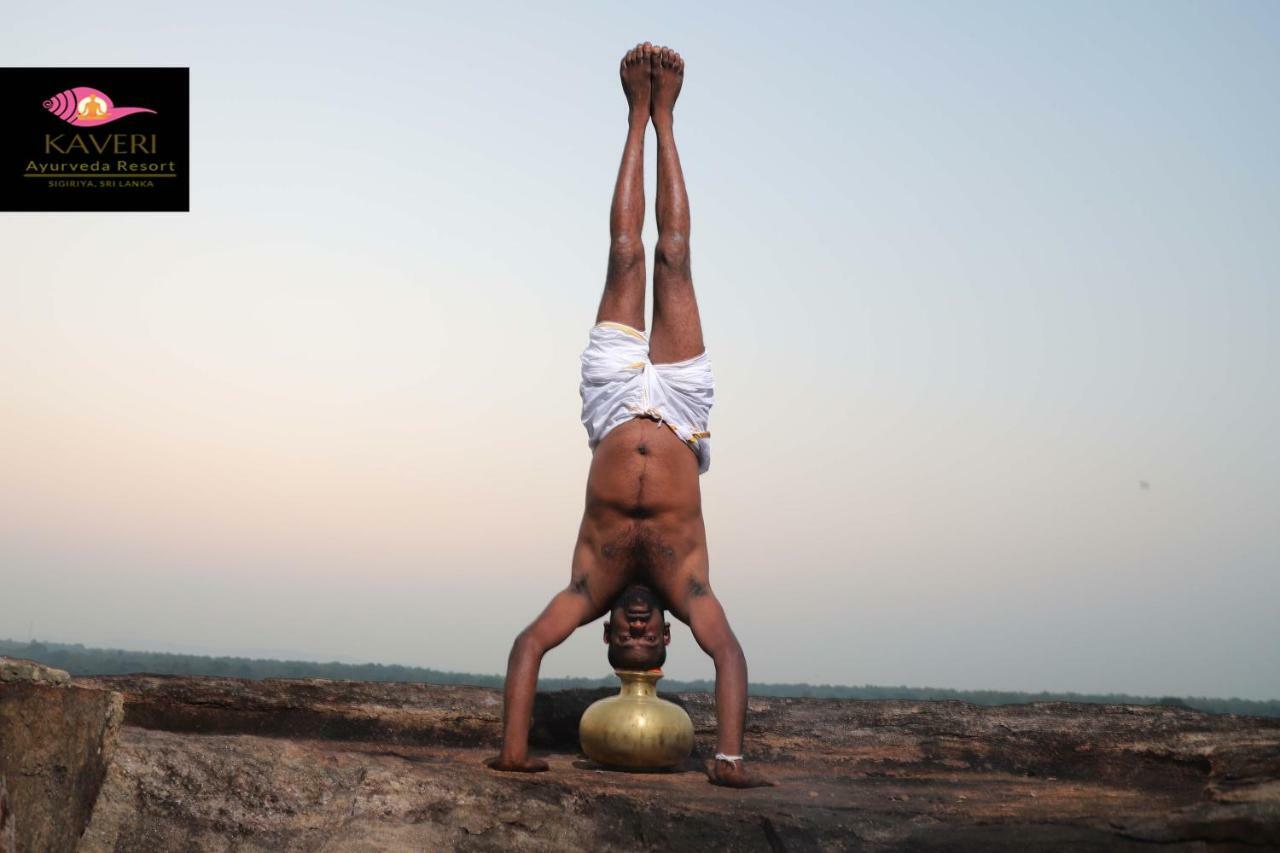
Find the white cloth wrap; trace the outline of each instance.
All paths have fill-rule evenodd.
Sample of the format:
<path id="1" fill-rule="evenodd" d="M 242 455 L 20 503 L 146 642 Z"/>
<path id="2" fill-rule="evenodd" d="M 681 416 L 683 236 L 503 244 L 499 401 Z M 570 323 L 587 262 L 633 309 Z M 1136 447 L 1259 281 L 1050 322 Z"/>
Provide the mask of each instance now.
<path id="1" fill-rule="evenodd" d="M 649 361 L 649 343 L 647 333 L 619 323 L 606 322 L 595 325 L 590 331 L 588 344 L 581 356 L 581 375 L 582 419 L 592 450 L 615 427 L 638 415 L 654 417 L 669 425 L 679 438 L 694 450 L 699 464 L 699 474 L 706 473 L 710 464 L 709 414 L 714 402 L 714 381 L 710 361 L 706 351 L 686 361 L 654 365 Z"/>

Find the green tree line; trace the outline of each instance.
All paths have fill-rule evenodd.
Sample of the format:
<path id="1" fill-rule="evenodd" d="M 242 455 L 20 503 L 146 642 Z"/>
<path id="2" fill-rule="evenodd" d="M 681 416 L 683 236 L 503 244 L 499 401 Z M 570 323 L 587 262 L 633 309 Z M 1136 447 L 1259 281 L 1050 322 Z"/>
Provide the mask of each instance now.
<path id="1" fill-rule="evenodd" d="M 141 673 L 262 679 L 267 678 L 321 678 L 341 680 L 434 683 L 502 687 L 502 675 L 452 672 L 428 668 L 372 663 L 355 664 L 209 656 L 96 648 L 46 641 L 21 642 L 0 639 L 0 655 L 31 659 L 64 670 L 75 676 L 116 675 Z M 1118 704 L 1169 705 L 1210 712 L 1280 717 L 1280 700 L 1249 700 L 1238 698 L 1147 696 L 1043 691 L 1036 693 L 1008 691 L 873 685 L 852 686 L 798 683 L 750 683 L 751 695 L 835 699 L 957 700 L 984 705 L 1053 701 Z M 617 682 L 611 673 L 598 678 L 540 678 L 539 689 L 550 690 L 612 686 Z M 681 681 L 664 678 L 663 689 L 670 692 L 712 691 L 714 683 L 708 680 Z"/>

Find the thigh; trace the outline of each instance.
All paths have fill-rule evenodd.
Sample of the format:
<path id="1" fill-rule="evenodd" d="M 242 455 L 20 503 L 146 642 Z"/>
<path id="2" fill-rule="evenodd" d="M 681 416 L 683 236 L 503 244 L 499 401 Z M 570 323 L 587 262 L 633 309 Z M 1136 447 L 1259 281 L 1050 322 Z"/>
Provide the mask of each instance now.
<path id="1" fill-rule="evenodd" d="M 605 286 L 599 303 L 596 322 L 617 322 L 642 331 L 645 327 L 646 274 L 642 245 L 637 252 L 630 250 L 611 249 L 608 261 Z"/>
<path id="2" fill-rule="evenodd" d="M 596 323 L 609 322 L 619 323 L 640 331 L 645 331 L 643 296 L 636 298 L 632 295 L 613 293 L 606 290 L 601 299 L 596 317 Z"/>
<path id="3" fill-rule="evenodd" d="M 655 364 L 679 362 L 695 357 L 704 351 L 704 347 L 700 316 L 691 276 L 685 271 L 655 271 L 655 299 L 652 329 L 650 333 L 650 361 Z"/>

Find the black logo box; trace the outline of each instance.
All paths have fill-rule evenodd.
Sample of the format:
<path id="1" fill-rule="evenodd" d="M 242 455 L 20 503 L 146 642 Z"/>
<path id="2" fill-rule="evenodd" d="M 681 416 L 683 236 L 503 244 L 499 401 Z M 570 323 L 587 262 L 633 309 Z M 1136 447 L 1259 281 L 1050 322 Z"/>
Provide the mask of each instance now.
<path id="1" fill-rule="evenodd" d="M 0 67 L 0 107 L 6 119 L 0 127 L 0 211 L 189 211 L 189 67 L 108 68 Z M 173 163 L 176 177 L 150 179 L 151 186 L 138 186 L 135 182 L 148 180 L 144 172 L 109 187 L 89 172 L 67 173 L 68 181 L 92 181 L 96 186 L 52 186 L 56 181 L 25 177 L 29 163 L 115 162 L 122 159 L 134 162 Z M 143 107 L 157 111 L 130 115 L 97 127 L 76 127 L 57 117 L 42 105 L 59 92 L 81 86 L 92 87 L 105 93 L 116 107 Z M 75 134 L 100 140 L 113 133 L 155 135 L 156 153 L 98 154 L 89 143 L 90 153 L 46 154 L 46 136 L 62 137 L 60 147 L 65 147 Z"/>

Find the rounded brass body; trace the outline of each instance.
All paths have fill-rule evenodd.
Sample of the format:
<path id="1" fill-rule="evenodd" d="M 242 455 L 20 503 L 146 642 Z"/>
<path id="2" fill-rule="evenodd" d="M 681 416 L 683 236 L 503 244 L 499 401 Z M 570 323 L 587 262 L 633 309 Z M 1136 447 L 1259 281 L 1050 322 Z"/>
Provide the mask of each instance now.
<path id="1" fill-rule="evenodd" d="M 691 719 L 681 707 L 657 696 L 656 683 L 664 674 L 660 671 L 614 670 L 622 682 L 619 694 L 599 700 L 587 708 L 580 721 L 580 743 L 587 756 L 600 764 L 625 769 L 654 769 L 679 765 L 691 754 L 694 734 Z"/>

